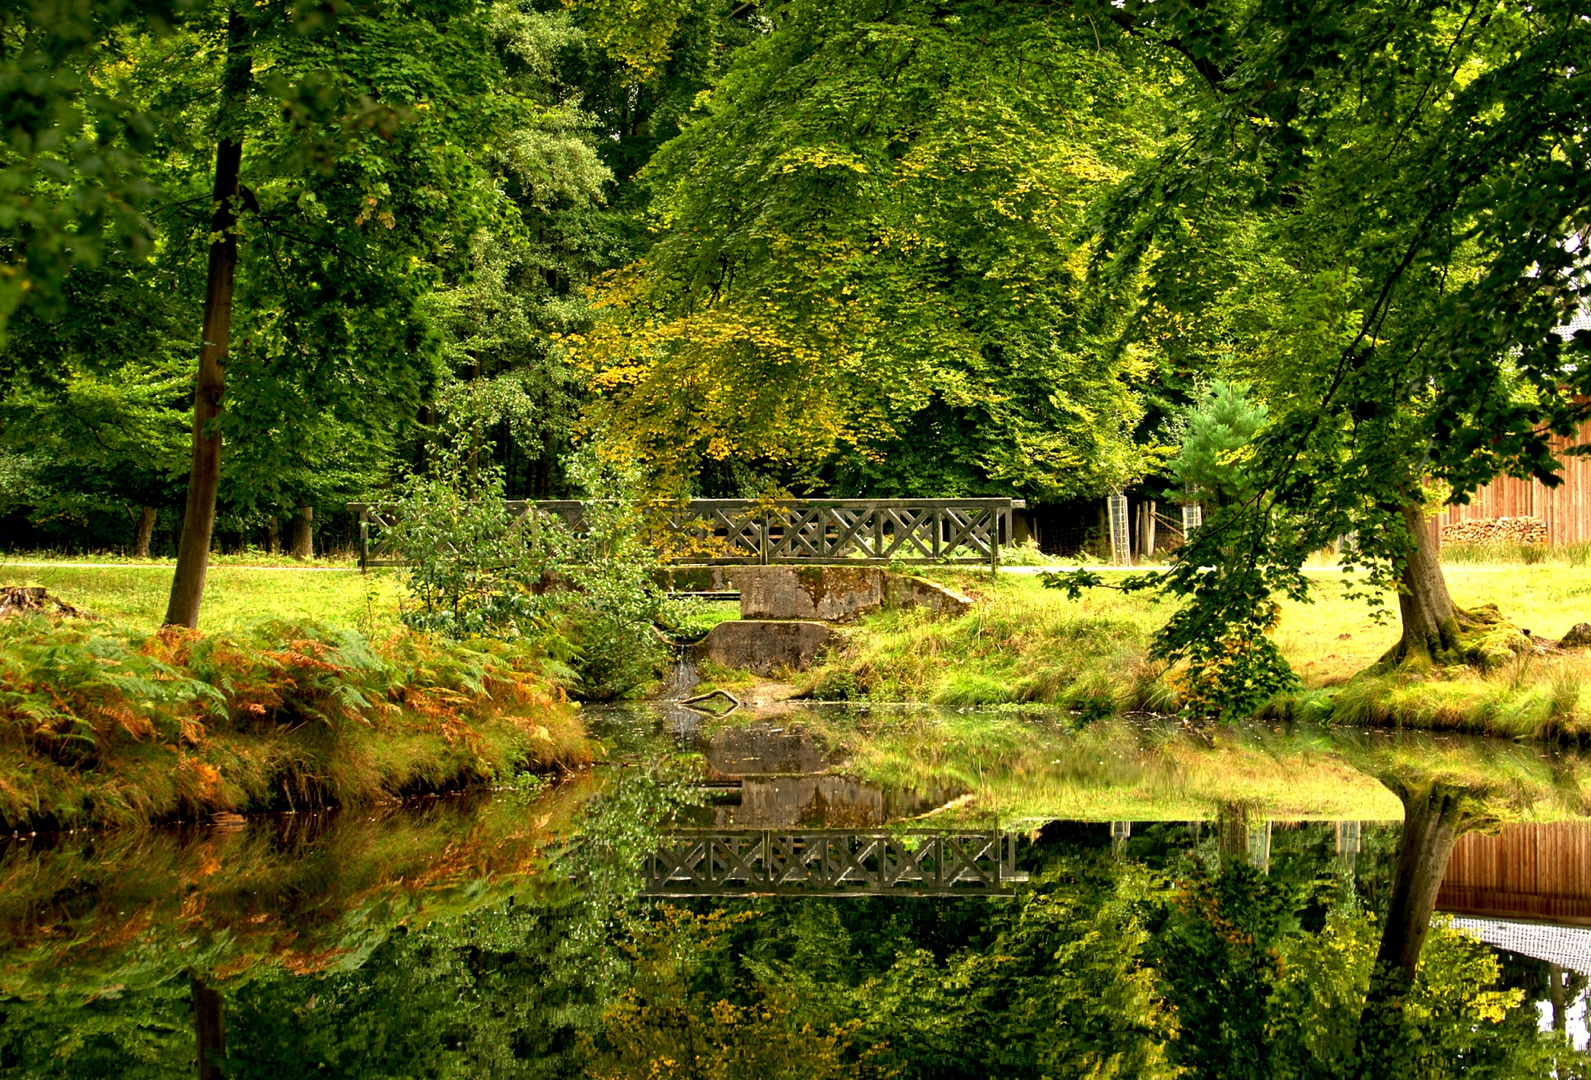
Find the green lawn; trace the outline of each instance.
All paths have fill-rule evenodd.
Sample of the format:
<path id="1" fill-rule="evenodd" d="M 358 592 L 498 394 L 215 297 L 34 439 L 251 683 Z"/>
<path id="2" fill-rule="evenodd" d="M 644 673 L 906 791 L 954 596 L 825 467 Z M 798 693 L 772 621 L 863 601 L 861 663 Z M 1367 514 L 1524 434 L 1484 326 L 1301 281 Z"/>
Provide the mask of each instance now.
<path id="1" fill-rule="evenodd" d="M 263 618 L 307 619 L 357 628 L 371 636 L 399 630 L 398 609 L 401 587 L 395 571 L 377 569 L 366 574 L 347 569 L 273 568 L 220 565 L 209 568 L 200 625 L 205 630 L 229 630 Z M 0 565 L 0 585 L 43 585 L 53 595 L 111 622 L 134 628 L 155 629 L 164 615 L 171 582 L 171 566 L 156 564 L 93 569 L 65 562 L 52 567 Z"/>

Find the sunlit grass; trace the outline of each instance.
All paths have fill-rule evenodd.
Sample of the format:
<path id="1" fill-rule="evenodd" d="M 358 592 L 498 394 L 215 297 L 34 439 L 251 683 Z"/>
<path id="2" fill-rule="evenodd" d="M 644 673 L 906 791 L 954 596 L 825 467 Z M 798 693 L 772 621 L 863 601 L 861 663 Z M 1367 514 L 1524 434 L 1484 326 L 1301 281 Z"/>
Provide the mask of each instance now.
<path id="1" fill-rule="evenodd" d="M 371 637 L 399 630 L 398 611 L 402 588 L 395 570 L 374 570 L 363 575 L 355 571 L 302 568 L 268 569 L 219 564 L 208 569 L 200 625 L 203 630 L 232 630 L 266 618 L 313 621 L 359 629 Z M 64 563 L 48 567 L 14 567 L 0 562 L 0 585 L 43 585 L 50 593 L 111 623 L 137 629 L 156 629 L 164 617 L 171 585 L 170 567 L 85 568 Z"/>
<path id="2" fill-rule="evenodd" d="M 1059 705 L 1089 715 L 1132 710 L 1171 711 L 1177 703 L 1165 670 L 1146 658 L 1150 639 L 1171 610 L 1144 597 L 1098 588 L 1075 602 L 1032 577 L 938 570 L 931 575 L 952 582 L 979 602 L 972 613 L 938 621 L 916 612 L 882 612 L 843 632 L 842 645 L 810 676 L 806 688 L 818 699 L 916 701 L 958 706 L 1034 703 Z M 1365 601 L 1345 597 L 1346 580 L 1333 566 L 1320 567 L 1313 603 L 1284 602 L 1277 643 L 1304 683 L 1305 692 L 1274 704 L 1272 711 L 1359 724 L 1422 726 L 1512 736 L 1591 736 L 1591 659 L 1584 651 L 1533 656 L 1488 674 L 1468 668 L 1364 676 L 1399 636 L 1395 596 L 1387 596 L 1382 622 Z M 1504 616 L 1542 638 L 1554 640 L 1591 614 L 1591 567 L 1545 563 L 1536 565 L 1467 564 L 1447 567 L 1450 589 L 1460 607 L 1497 602 Z"/>

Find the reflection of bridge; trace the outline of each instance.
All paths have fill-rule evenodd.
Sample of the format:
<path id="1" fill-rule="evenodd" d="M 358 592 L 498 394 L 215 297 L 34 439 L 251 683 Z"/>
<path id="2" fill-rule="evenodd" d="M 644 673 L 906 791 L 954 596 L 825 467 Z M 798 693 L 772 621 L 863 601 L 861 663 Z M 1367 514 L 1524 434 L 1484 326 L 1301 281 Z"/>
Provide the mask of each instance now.
<path id="1" fill-rule="evenodd" d="M 643 895 L 663 897 L 757 895 L 845 896 L 850 895 L 976 895 L 1001 891 L 1006 885 L 1027 881 L 1027 874 L 1016 870 L 1016 835 L 997 832 L 936 832 L 722 830 L 678 833 L 646 860 Z"/>

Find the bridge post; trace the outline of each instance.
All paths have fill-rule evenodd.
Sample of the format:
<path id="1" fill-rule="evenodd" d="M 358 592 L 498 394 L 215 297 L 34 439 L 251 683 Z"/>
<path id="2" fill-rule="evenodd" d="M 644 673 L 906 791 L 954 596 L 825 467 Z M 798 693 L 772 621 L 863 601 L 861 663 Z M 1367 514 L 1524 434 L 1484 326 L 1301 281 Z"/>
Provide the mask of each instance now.
<path id="1" fill-rule="evenodd" d="M 991 506 L 989 528 L 990 565 L 992 577 L 997 576 L 999 563 L 1000 530 L 1004 514 L 1008 512 Z"/>

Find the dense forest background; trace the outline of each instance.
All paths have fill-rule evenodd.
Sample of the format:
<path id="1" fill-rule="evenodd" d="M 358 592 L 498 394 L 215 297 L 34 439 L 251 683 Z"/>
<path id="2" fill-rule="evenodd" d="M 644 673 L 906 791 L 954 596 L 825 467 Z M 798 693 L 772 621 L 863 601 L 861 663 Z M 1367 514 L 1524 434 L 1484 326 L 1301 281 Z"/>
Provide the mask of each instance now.
<path id="1" fill-rule="evenodd" d="M 693 0 L 638 18 L 600 4 L 527 3 L 347 6 L 328 35 L 295 7 L 265 8 L 250 27 L 253 82 L 238 118 L 224 119 L 229 9 L 193 7 L 167 25 L 121 24 L 58 68 L 78 79 L 84 129 L 132 113 L 145 123 L 102 142 L 136 162 L 119 194 L 144 231 L 139 243 L 66 244 L 69 265 L 47 302 L 17 302 L 0 353 L 0 529 L 10 546 L 173 551 L 180 528 L 210 221 L 211 147 L 219 126 L 244 124 L 236 292 L 225 404 L 218 543 L 309 551 L 311 526 L 335 547 L 348 531 L 341 504 L 379 496 L 441 441 L 502 467 L 509 497 L 570 497 L 569 454 L 618 430 L 661 488 L 687 495 L 1090 496 L 1143 475 L 1167 395 L 1185 402 L 1187 364 L 1163 347 L 1122 342 L 1123 298 L 1085 285 L 1090 203 L 1158 148 L 1182 75 L 1149 43 L 1102 30 L 1089 16 L 974 3 L 950 12 L 927 4 L 754 5 Z"/>
<path id="2" fill-rule="evenodd" d="M 13 543 L 150 550 L 183 537 L 166 622 L 195 626 L 212 541 L 311 552 L 313 528 L 347 500 L 382 500 L 427 471 L 497 498 L 595 495 L 583 477 L 623 475 L 630 496 L 1014 496 L 1053 506 L 1122 490 L 1204 504 L 1203 522 L 1165 578 L 1133 584 L 1191 600 L 1158 634 L 1157 654 L 1215 671 L 1236 655 L 1256 701 L 1289 683 L 1273 646 L 1277 596 L 1308 597 L 1307 560 L 1352 535 L 1345 564 L 1399 600 L 1404 635 L 1390 659 L 1451 653 L 1487 620 L 1454 609 L 1425 521 L 1501 474 L 1560 484 L 1562 446 L 1591 414 L 1591 159 L 1584 137 L 1591 31 L 1580 4 L 1390 0 L 1299 8 L 1266 0 L 1005 2 L 612 0 L 265 3 L 103 1 L 0 9 L 0 79 L 8 112 L 0 235 L 0 513 Z"/>

